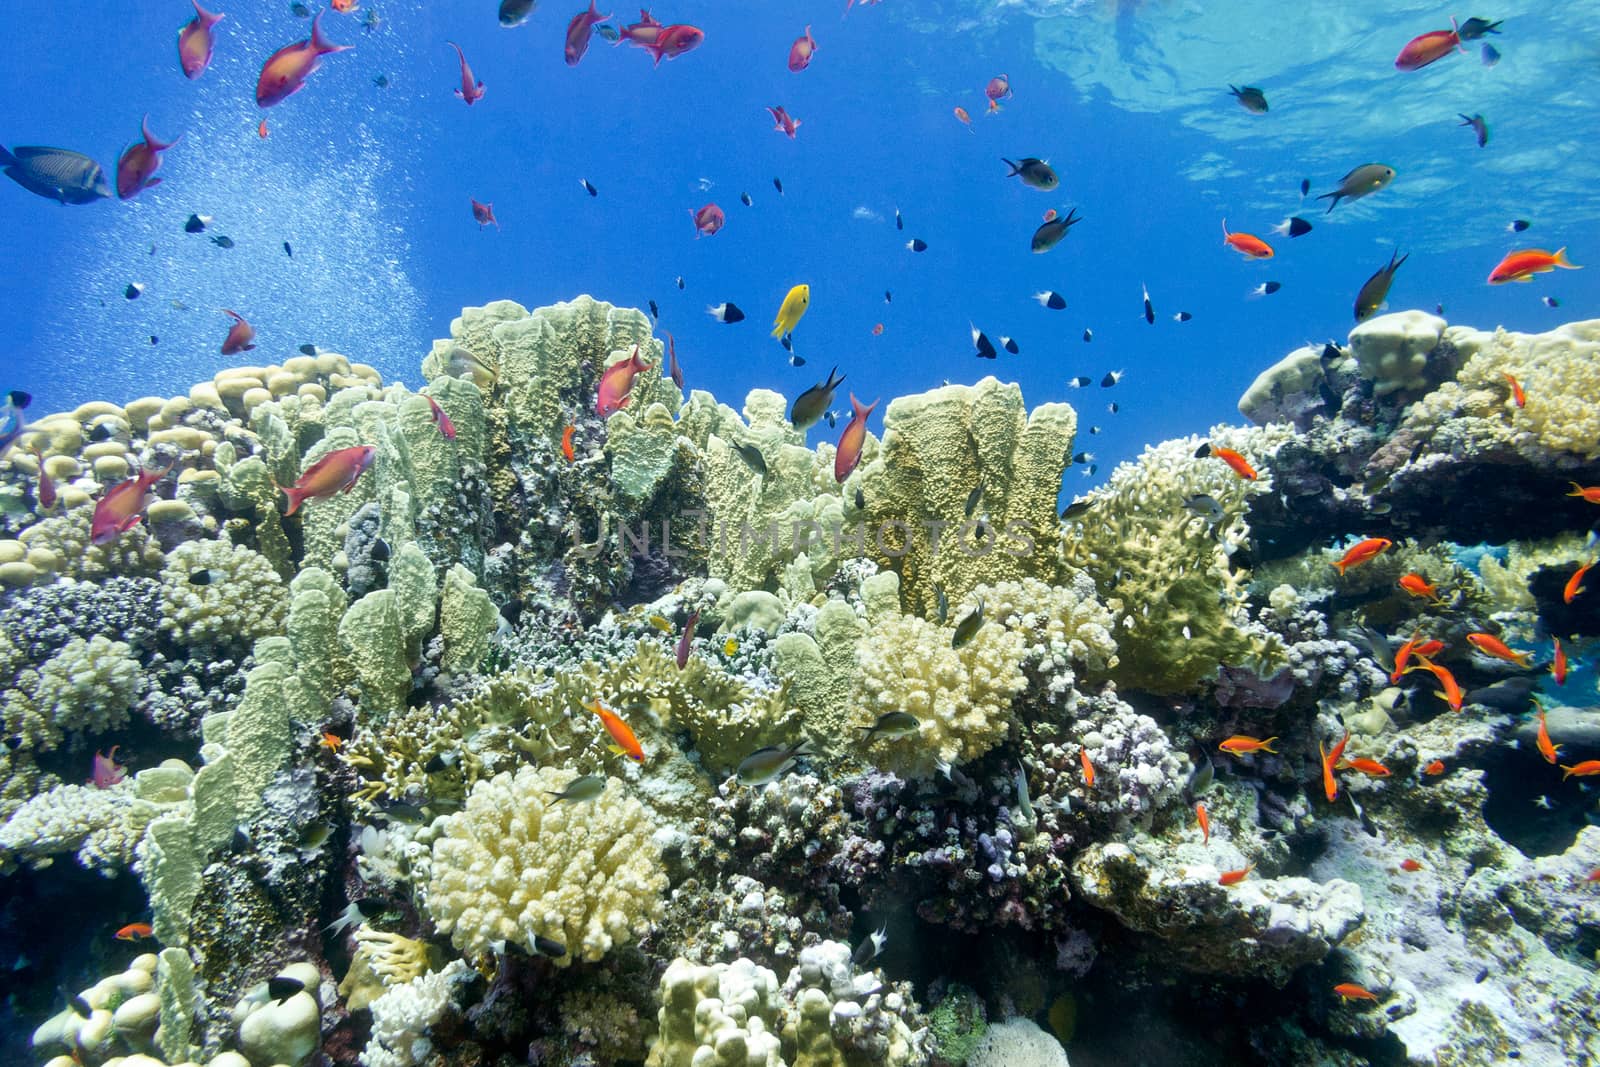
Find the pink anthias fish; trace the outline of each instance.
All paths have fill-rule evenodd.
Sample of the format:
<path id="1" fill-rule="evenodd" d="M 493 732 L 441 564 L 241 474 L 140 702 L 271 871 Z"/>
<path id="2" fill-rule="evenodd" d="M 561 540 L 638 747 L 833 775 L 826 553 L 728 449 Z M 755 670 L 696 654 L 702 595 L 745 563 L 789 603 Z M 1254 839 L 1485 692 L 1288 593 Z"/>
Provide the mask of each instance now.
<path id="1" fill-rule="evenodd" d="M 675 351 L 675 339 L 670 331 L 665 331 L 669 344 L 669 375 L 675 386 L 681 390 L 684 388 L 684 378 L 682 370 L 678 362 Z"/>
<path id="2" fill-rule="evenodd" d="M 580 62 L 588 47 L 596 24 L 610 18 L 610 14 L 600 15 L 595 5 L 595 0 L 591 0 L 588 9 L 577 14 L 570 20 L 566 33 L 564 49 L 565 65 L 574 66 Z"/>
<path id="3" fill-rule="evenodd" d="M 713 202 L 705 205 L 701 208 L 691 212 L 697 232 L 697 239 L 701 236 L 711 236 L 717 233 L 725 223 L 725 215 L 722 209 Z"/>
<path id="4" fill-rule="evenodd" d="M 456 429 L 448 415 L 432 396 L 423 395 L 429 405 L 435 423 L 444 438 L 453 442 L 456 438 Z"/>
<path id="5" fill-rule="evenodd" d="M 116 170 L 116 185 L 118 198 L 127 200 L 144 190 L 159 185 L 163 179 L 152 177 L 161 164 L 161 153 L 181 141 L 181 134 L 171 142 L 162 142 L 150 131 L 146 114 L 141 123 L 142 140 L 128 147 L 119 158 Z"/>
<path id="6" fill-rule="evenodd" d="M 800 120 L 792 118 L 783 106 L 767 107 L 775 122 L 774 129 L 782 132 L 794 140 L 798 128 L 801 124 Z"/>
<path id="7" fill-rule="evenodd" d="M 204 73 L 212 58 L 214 47 L 212 27 L 225 17 L 222 13 L 213 14 L 202 8 L 198 0 L 194 0 L 195 17 L 181 28 L 178 38 L 178 48 L 180 65 L 186 77 L 192 80 Z"/>
<path id="8" fill-rule="evenodd" d="M 867 429 L 867 419 L 879 403 L 876 399 L 871 405 L 863 406 L 851 393 L 849 397 L 853 413 L 851 419 L 840 436 L 835 459 L 835 474 L 837 482 L 842 483 L 847 479 L 859 463 Z"/>
<path id="9" fill-rule="evenodd" d="M 1451 18 L 1452 29 L 1448 31 L 1439 30 L 1420 35 L 1407 43 L 1398 54 L 1394 64 L 1397 70 L 1416 71 L 1442 58 L 1453 50 L 1466 51 L 1461 45 L 1458 26 L 1454 17 Z"/>
<path id="10" fill-rule="evenodd" d="M 647 9 L 641 9 L 639 22 L 622 27 L 618 32 L 617 43 L 627 42 L 643 48 L 652 54 L 656 66 L 664 58 L 668 59 L 675 58 L 693 49 L 704 41 L 704 32 L 697 27 L 687 24 L 664 25 L 654 18 Z"/>
<path id="11" fill-rule="evenodd" d="M 487 203 L 479 202 L 474 198 L 470 198 L 473 217 L 478 223 L 481 230 L 485 225 L 493 224 L 498 231 L 501 227 L 494 214 L 492 202 Z"/>
<path id="12" fill-rule="evenodd" d="M 699 612 L 697 611 L 690 616 L 685 625 L 684 630 L 677 644 L 675 651 L 676 666 L 681 670 L 685 668 L 689 658 L 692 639 L 698 622 Z"/>
<path id="13" fill-rule="evenodd" d="M 237 312 L 229 309 L 223 309 L 223 312 L 234 320 L 220 349 L 222 355 L 231 355 L 256 349 L 254 341 L 256 333 L 253 327 Z"/>
<path id="14" fill-rule="evenodd" d="M 126 768 L 115 762 L 115 754 L 120 745 L 112 745 L 108 754 L 103 754 L 97 751 L 93 758 L 91 776 L 88 782 L 98 789 L 106 789 L 124 780 Z"/>
<path id="15" fill-rule="evenodd" d="M 102 547 L 134 527 L 141 520 L 147 494 L 152 486 L 172 471 L 177 460 L 172 460 L 162 469 L 150 471 L 142 470 L 134 477 L 121 482 L 107 490 L 96 504 L 91 521 L 91 544 Z"/>
<path id="16" fill-rule="evenodd" d="M 816 43 L 811 33 L 811 26 L 807 25 L 804 33 L 793 42 L 789 51 L 787 63 L 790 72 L 800 72 L 808 67 L 816 50 Z"/>
<path id="17" fill-rule="evenodd" d="M 863 7 L 878 4 L 882 0 L 847 0 L 847 4 L 844 13 L 841 18 L 847 17 L 848 13 L 852 6 L 858 3 Z"/>
<path id="18" fill-rule="evenodd" d="M 53 508 L 57 500 L 57 492 L 55 484 L 45 465 L 45 456 L 36 444 L 31 450 L 38 464 L 38 487 L 36 498 L 40 509 L 47 511 Z"/>
<path id="19" fill-rule="evenodd" d="M 473 73 L 464 56 L 462 49 L 455 42 L 447 41 L 449 45 L 457 51 L 460 64 L 461 87 L 452 91 L 469 106 L 484 96 L 485 88 L 483 81 L 475 81 Z"/>
<path id="20" fill-rule="evenodd" d="M 284 46 L 272 54 L 263 65 L 258 81 L 256 99 L 259 107 L 269 107 L 281 102 L 304 87 L 307 77 L 318 69 L 322 55 L 353 49 L 353 47 L 330 44 L 320 33 L 320 19 L 324 13 L 320 12 L 313 21 L 311 35 L 308 39 Z"/>
<path id="21" fill-rule="evenodd" d="M 373 462 L 376 451 L 375 446 L 355 446 L 331 451 L 310 466 L 291 487 L 280 487 L 290 502 L 284 516 L 293 515 L 307 500 L 328 498 L 339 492 L 348 492 L 353 489 L 360 476 Z"/>
<path id="22" fill-rule="evenodd" d="M 602 374 L 597 394 L 596 413 L 603 419 L 627 406 L 637 373 L 650 369 L 640 356 L 638 346 L 635 344 L 631 357 L 610 365 Z"/>

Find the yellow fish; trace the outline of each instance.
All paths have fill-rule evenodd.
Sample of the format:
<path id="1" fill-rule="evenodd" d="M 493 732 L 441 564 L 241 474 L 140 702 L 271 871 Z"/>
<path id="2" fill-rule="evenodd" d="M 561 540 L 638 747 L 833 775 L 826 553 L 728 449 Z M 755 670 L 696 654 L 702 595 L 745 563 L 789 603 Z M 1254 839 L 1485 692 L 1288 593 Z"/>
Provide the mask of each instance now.
<path id="1" fill-rule="evenodd" d="M 809 305 L 810 285 L 801 283 L 791 288 L 778 311 L 771 336 L 775 338 L 780 338 L 791 331 L 798 323 L 805 313 Z"/>
<path id="2" fill-rule="evenodd" d="M 732 657 L 738 650 L 739 646 L 737 640 L 730 636 L 724 643 L 724 655 Z"/>

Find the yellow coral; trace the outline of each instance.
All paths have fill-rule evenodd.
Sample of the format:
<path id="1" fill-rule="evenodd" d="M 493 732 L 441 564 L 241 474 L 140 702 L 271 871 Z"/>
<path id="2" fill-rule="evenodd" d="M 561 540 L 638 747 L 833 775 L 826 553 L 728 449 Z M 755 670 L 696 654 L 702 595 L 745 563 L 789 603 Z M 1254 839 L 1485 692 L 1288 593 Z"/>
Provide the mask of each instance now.
<path id="1" fill-rule="evenodd" d="M 462 811 L 443 820 L 441 836 L 435 840 L 425 906 L 441 932 L 449 933 L 458 950 L 480 953 L 502 939 L 532 950 L 536 934 L 562 943 L 568 952 L 552 961 L 562 967 L 576 958 L 597 962 L 614 946 L 646 933 L 661 913 L 667 881 L 646 809 L 614 778 L 597 799 L 583 803 L 561 803 L 551 798 L 570 782 L 572 771 L 556 767 L 522 768 L 514 775 L 501 774 L 474 787 Z"/>

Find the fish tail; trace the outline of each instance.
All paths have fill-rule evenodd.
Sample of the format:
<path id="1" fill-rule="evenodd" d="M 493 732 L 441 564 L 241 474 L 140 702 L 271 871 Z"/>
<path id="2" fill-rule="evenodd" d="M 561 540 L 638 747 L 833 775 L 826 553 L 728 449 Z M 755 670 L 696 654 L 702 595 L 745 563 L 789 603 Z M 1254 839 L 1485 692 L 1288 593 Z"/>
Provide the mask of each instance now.
<path id="1" fill-rule="evenodd" d="M 1010 168 L 1010 173 L 1006 176 L 1016 176 L 1022 171 L 1018 164 L 1002 156 L 1002 162 Z"/>
<path id="2" fill-rule="evenodd" d="M 1566 247 L 1561 247 L 1554 255 L 1551 262 L 1556 266 L 1568 269 L 1582 269 L 1581 266 L 1572 264 L 1566 257 Z"/>
<path id="3" fill-rule="evenodd" d="M 1276 741 L 1278 737 L 1270 737 L 1260 745 L 1260 750 L 1275 754 L 1277 754 L 1276 750 L 1271 747 L 1272 743 Z"/>
<path id="4" fill-rule="evenodd" d="M 1315 199 L 1332 199 L 1325 213 L 1331 213 L 1343 195 L 1337 192 L 1318 195 Z"/>
<path id="5" fill-rule="evenodd" d="M 294 515 L 305 501 L 307 493 L 292 487 L 279 487 L 288 499 L 289 503 L 284 515 L 286 517 Z"/>

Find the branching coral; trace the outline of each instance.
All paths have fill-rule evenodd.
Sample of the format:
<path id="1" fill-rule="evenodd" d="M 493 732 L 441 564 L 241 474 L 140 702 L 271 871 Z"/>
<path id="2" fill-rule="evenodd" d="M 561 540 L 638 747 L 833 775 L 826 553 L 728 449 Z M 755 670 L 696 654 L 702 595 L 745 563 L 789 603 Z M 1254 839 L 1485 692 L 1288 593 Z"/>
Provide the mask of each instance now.
<path id="1" fill-rule="evenodd" d="M 445 819 L 433 849 L 433 865 L 424 903 L 430 916 L 458 949 L 479 954 L 499 940 L 514 942 L 532 951 L 536 935 L 553 939 L 568 948 L 556 965 L 566 966 L 575 958 L 597 962 L 614 946 L 646 933 L 661 913 L 666 880 L 647 810 L 614 778 L 597 799 L 581 804 L 551 800 L 574 776 L 561 768 L 526 768 L 479 783 L 468 797 L 464 810 Z"/>
<path id="2" fill-rule="evenodd" d="M 128 644 L 97 635 L 86 641 L 78 637 L 69 642 L 40 669 L 31 702 L 37 713 L 35 743 L 42 747 L 54 747 L 63 732 L 101 733 L 125 724 L 140 689 L 141 669 Z"/>
<path id="3" fill-rule="evenodd" d="M 162 628 L 182 645 L 192 649 L 231 647 L 245 649 L 257 639 L 281 631 L 286 609 L 286 587 L 269 561 L 256 551 L 222 541 L 190 541 L 171 551 L 161 575 Z"/>

